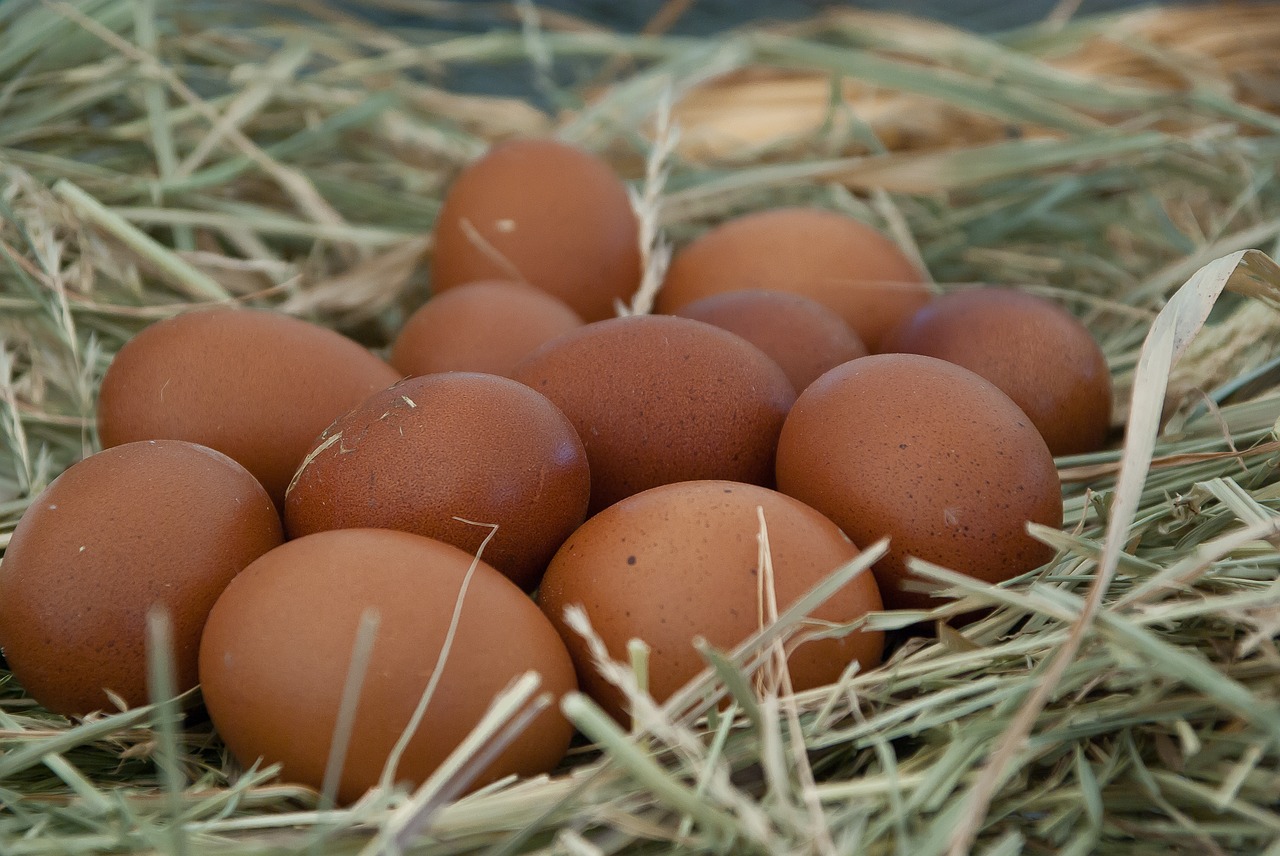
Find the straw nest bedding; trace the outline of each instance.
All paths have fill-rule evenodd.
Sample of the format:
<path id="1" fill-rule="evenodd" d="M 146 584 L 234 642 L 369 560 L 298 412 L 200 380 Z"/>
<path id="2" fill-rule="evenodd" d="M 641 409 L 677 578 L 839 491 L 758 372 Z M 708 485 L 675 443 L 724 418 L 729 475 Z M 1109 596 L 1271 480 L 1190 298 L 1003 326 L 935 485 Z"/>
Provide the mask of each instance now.
<path id="1" fill-rule="evenodd" d="M 16 854 L 122 852 L 698 853 L 1280 853 L 1280 551 L 1280 438 L 1280 271 L 1271 260 L 1280 244 L 1280 6 L 1240 3 L 1063 20 L 988 40 L 908 18 L 847 12 L 707 39 L 614 34 L 531 6 L 388 0 L 369 3 L 415 23 L 380 27 L 338 10 L 285 1 L 232 11 L 151 0 L 9 0 L 0 14 L 0 547 L 33 494 L 94 446 L 94 390 L 115 349 L 150 320 L 232 298 L 316 319 L 379 347 L 428 292 L 420 265 L 443 186 L 494 139 L 550 132 L 607 154 L 635 185 L 650 259 L 731 214 L 787 202 L 842 210 L 884 229 L 926 266 L 941 290 L 976 281 L 1013 285 L 1057 298 L 1085 319 L 1105 346 L 1125 440 L 1106 452 L 1063 459 L 1065 529 L 1035 533 L 1059 550 L 1052 565 L 998 590 L 927 568 L 967 598 L 933 614 L 880 614 L 874 623 L 892 629 L 991 603 L 1002 607 L 965 631 L 904 639 L 885 667 L 797 697 L 771 696 L 706 720 L 708 690 L 724 689 L 743 668 L 767 668 L 787 615 L 662 710 L 638 701 L 641 734 L 628 736 L 571 709 L 594 743 L 573 754 L 559 775 L 448 801 L 447 781 L 413 793 L 379 793 L 348 809 L 323 808 L 313 792 L 272 782 L 271 770 L 236 770 L 186 699 L 72 723 L 41 713 L 10 680 L 0 690 L 0 852 Z M 450 73 L 518 64 L 543 104 L 452 91 Z M 431 23 L 483 13 L 502 24 L 484 35 L 462 35 Z"/>

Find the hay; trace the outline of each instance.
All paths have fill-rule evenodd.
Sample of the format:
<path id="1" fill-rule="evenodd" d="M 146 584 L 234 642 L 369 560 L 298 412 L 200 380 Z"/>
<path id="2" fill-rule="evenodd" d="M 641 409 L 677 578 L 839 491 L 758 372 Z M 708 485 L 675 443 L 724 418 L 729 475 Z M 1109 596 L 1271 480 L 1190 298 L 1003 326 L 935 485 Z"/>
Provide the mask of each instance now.
<path id="1" fill-rule="evenodd" d="M 532 8 L 413 0 L 379 0 L 378 7 L 442 18 L 490 15 L 510 26 L 474 37 L 419 27 L 377 28 L 351 15 L 296 2 L 185 14 L 166 0 L 9 0 L 0 18 L 0 547 L 35 492 L 94 447 L 94 391 L 115 350 L 145 323 L 228 298 L 316 319 L 380 347 L 427 292 L 419 263 L 443 189 L 460 166 L 498 138 L 552 132 L 608 154 L 636 186 L 651 271 L 664 265 L 665 248 L 736 212 L 801 201 L 843 211 L 885 229 L 945 287 L 994 281 L 1053 296 L 1085 318 L 1107 351 L 1127 440 L 1104 452 L 1063 459 L 1065 530 L 1034 533 L 1059 551 L 1051 566 L 998 589 L 921 566 L 966 599 L 931 613 L 882 613 L 872 623 L 891 629 L 993 603 L 1001 608 L 962 631 L 905 640 L 886 666 L 801 695 L 750 692 L 803 611 L 871 562 L 874 547 L 735 652 L 709 652 L 704 676 L 661 708 L 633 688 L 642 733 L 624 734 L 581 698 L 565 708 L 596 746 L 575 752 L 555 777 L 499 785 L 451 802 L 469 756 L 414 794 L 384 789 L 351 808 L 331 809 L 317 792 L 272 782 L 272 770 L 238 770 L 193 710 L 195 696 L 73 723 L 43 713 L 0 672 L 0 851 L 13 856 L 91 853 L 524 853 L 793 852 L 920 853 L 1280 853 L 1280 554 L 1279 319 L 1280 271 L 1260 252 L 1280 249 L 1280 9 L 1270 3 L 1170 9 L 1061 22 L 986 40 L 915 20 L 851 12 L 711 40 L 614 34 Z M 451 93 L 445 71 L 524 62 L 554 116 L 515 99 Z M 496 702 L 470 750 L 481 752 L 510 733 L 532 688 L 522 683 Z"/>

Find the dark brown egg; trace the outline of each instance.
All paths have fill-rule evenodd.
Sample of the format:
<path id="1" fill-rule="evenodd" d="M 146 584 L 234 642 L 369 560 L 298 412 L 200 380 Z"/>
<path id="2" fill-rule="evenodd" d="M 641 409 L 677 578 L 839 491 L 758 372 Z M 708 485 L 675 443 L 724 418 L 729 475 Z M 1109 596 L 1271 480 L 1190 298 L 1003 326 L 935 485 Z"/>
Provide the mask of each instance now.
<path id="1" fill-rule="evenodd" d="M 758 538 L 760 527 L 757 508 L 763 513 L 770 548 L 772 583 L 780 613 L 859 552 L 834 523 L 796 500 L 765 488 L 723 481 L 698 481 L 666 485 L 631 496 L 597 514 L 573 534 L 553 559 L 539 594 L 541 606 L 560 632 L 574 660 L 583 689 L 620 721 L 627 717 L 623 695 L 597 672 L 583 638 L 564 624 L 564 608 L 580 604 L 615 660 L 628 661 L 627 642 L 636 637 L 649 644 L 648 685 L 653 698 L 662 703 L 706 666 L 692 642 L 700 636 L 722 651 L 731 650 L 760 628 L 762 583 Z M 803 642 L 790 653 L 787 665 L 796 691 L 833 683 L 855 659 L 864 669 L 878 665 L 884 641 L 880 632 L 857 631 L 842 637 Z M 863 573 L 810 614 L 813 620 L 843 625 L 882 607 L 874 577 Z"/>
<path id="2" fill-rule="evenodd" d="M 816 378 L 841 363 L 867 355 L 867 348 L 839 315 L 822 304 L 801 295 L 783 292 L 748 290 L 719 293 L 679 308 L 675 314 L 712 324 L 737 334 L 759 348 L 781 366 L 797 392 L 802 391 Z"/>
<path id="3" fill-rule="evenodd" d="M 582 325 L 582 319 L 564 303 L 546 292 L 518 282 L 486 281 L 463 285 L 433 297 L 408 319 L 392 347 L 390 363 L 407 377 L 450 371 L 480 372 L 508 376 L 516 363 L 544 343 Z"/>
<path id="4" fill-rule="evenodd" d="M 462 604 L 448 652 L 423 720 L 409 741 L 392 781 L 418 784 L 427 778 L 478 723 L 492 700 L 515 678 L 530 670 L 542 675 L 542 689 L 558 697 L 577 688 L 572 663 L 554 629 L 530 599 L 491 566 L 479 561 L 467 582 L 472 556 L 450 545 L 402 532 L 356 529 L 320 533 L 286 543 L 253 563 L 228 587 L 211 612 L 199 653 L 203 697 L 216 729 L 241 764 L 280 763 L 284 780 L 321 787 L 362 618 L 367 612 L 377 619 L 337 794 L 342 803 L 353 802 L 379 781 L 384 765 L 438 668 L 459 597 Z M 511 774 L 532 775 L 552 770 L 567 749 L 573 730 L 554 703 L 481 771 L 475 787 Z"/>
<path id="5" fill-rule="evenodd" d="M 392 385 L 401 375 L 357 343 L 327 329 L 280 314 L 253 310 L 224 309 L 186 314 L 151 325 L 128 342 L 115 357 L 102 382 L 97 418 L 104 447 L 145 439 L 180 439 L 204 445 L 225 453 L 246 467 L 280 505 L 291 477 L 305 453 L 328 424 L 375 391 Z"/>
<path id="6" fill-rule="evenodd" d="M 638 287 L 641 273 L 638 226 L 625 185 L 601 158 L 571 145 L 550 139 L 524 139 L 499 144 L 460 173 L 448 191 L 437 219 L 430 269 L 432 289 L 438 293 L 480 279 L 522 280 L 563 300 L 588 322 L 614 316 L 616 300 L 628 300 Z"/>
<path id="7" fill-rule="evenodd" d="M 222 590 L 245 566 L 282 542 L 281 524 L 275 509 L 261 485 L 239 464 L 219 452 L 186 442 L 162 440 L 130 443 L 95 454 L 68 469 L 34 500 L 16 527 L 0 568 L 0 646 L 12 671 L 29 695 L 53 712 L 71 716 L 115 708 L 108 691 L 132 706 L 148 704 L 147 617 L 152 608 L 167 612 L 171 626 L 178 691 L 184 691 L 196 685 L 198 645 L 206 617 Z"/>
<path id="8" fill-rule="evenodd" d="M 702 322 L 667 316 L 632 316 L 589 324 L 543 346 L 515 368 L 513 377 L 545 395 L 566 414 L 583 440 L 591 472 L 591 510 L 599 510 L 627 496 L 663 483 L 711 478 L 770 485 L 776 438 L 795 394 L 781 369 L 766 355 L 740 337 Z"/>
<path id="9" fill-rule="evenodd" d="M 885 349 L 940 358 L 967 368 L 995 384 L 1026 412 L 1055 456 L 1095 451 L 1105 444 L 1110 425 L 1112 402 L 1111 378 L 1104 354 L 1086 327 L 1068 312 L 1045 299 L 1010 289 L 984 288 L 951 293 L 929 302 L 888 338 Z"/>
<path id="10" fill-rule="evenodd" d="M 910 555 L 989 582 L 1001 582 L 1038 567 L 1052 557 L 1052 551 L 1025 533 L 1028 520 L 1058 528 L 1062 520 L 1061 486 L 1052 456 L 1027 416 L 994 385 L 966 369 L 931 357 L 888 353 L 848 362 L 819 378 L 797 399 L 780 436 L 777 463 L 778 488 L 826 514 L 857 543 L 868 544 L 890 535 L 890 552 L 874 568 L 886 606 L 893 608 L 926 608 L 939 602 L 925 594 L 903 590 Z"/>
<path id="11" fill-rule="evenodd" d="M 884 235 L 856 219 L 826 210 L 803 208 L 780 208 L 745 215 L 723 223 L 676 253 L 657 299 L 657 311 L 671 313 L 694 301 L 721 292 L 754 289 L 799 293 L 830 307 L 844 319 L 873 353 L 879 350 L 882 337 L 926 303 L 931 295 L 918 268 Z"/>
<path id="12" fill-rule="evenodd" d="M 287 494 L 285 517 L 290 538 L 330 529 L 366 527 L 394 529 L 439 539 L 474 554 L 491 530 L 482 523 L 499 526 L 483 558 L 528 591 L 535 587 L 553 553 L 585 517 L 591 485 L 585 451 L 571 423 L 546 397 L 513 380 L 485 374 L 455 372 L 411 378 L 376 394 L 332 424 L 307 456 Z"/>

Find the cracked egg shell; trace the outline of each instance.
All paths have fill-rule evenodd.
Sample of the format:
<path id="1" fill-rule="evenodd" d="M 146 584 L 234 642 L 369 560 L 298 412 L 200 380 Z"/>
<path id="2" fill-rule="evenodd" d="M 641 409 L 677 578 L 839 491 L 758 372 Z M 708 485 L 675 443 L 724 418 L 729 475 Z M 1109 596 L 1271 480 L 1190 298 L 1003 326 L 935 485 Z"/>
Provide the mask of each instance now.
<path id="1" fill-rule="evenodd" d="M 1048 562 L 1054 552 L 1025 532 L 1028 520 L 1058 529 L 1062 522 L 1061 486 L 1051 453 L 1025 413 L 997 387 L 967 369 L 930 357 L 906 354 L 885 354 L 850 361 L 821 376 L 798 398 L 781 433 L 777 457 L 777 488 L 818 510 L 838 524 L 855 543 L 868 544 L 890 535 L 889 553 L 874 566 L 888 608 L 928 608 L 940 602 L 927 594 L 903 589 L 909 555 L 991 583 L 1003 582 Z"/>
<path id="2" fill-rule="evenodd" d="M 201 444 L 227 454 L 249 470 L 263 485 L 280 508 L 291 476 L 319 433 L 339 415 L 400 378 L 400 374 L 356 342 L 326 328 L 274 312 L 243 309 L 220 309 L 188 313 L 150 325 L 131 339 L 115 356 L 102 382 L 98 406 L 98 428 L 105 448 L 145 439 L 176 439 Z"/>
<path id="3" fill-rule="evenodd" d="M 198 644 L 207 615 L 224 587 L 248 564 L 282 542 L 280 519 L 268 495 L 251 474 L 229 457 L 208 448 L 180 441 L 159 440 L 131 443 L 107 449 L 72 466 L 35 499 L 17 525 L 0 567 L 0 646 L 17 680 L 45 709 L 68 716 L 116 709 L 106 690 L 133 706 L 148 704 L 147 617 L 151 608 L 164 608 L 170 619 L 178 692 L 196 685 Z"/>
<path id="4" fill-rule="evenodd" d="M 411 378 L 370 397 L 327 429 L 299 468 L 285 501 L 286 527 L 291 538 L 331 529 L 368 527 L 394 529 L 439 539 L 474 554 L 490 531 L 488 526 L 462 522 L 456 518 L 499 526 L 482 557 L 526 590 L 533 590 L 559 544 L 585 519 L 591 483 L 585 450 L 571 423 L 547 398 L 515 380 L 479 373 L 452 372 Z"/>
<path id="5" fill-rule="evenodd" d="M 784 372 L 774 361 L 741 337 L 703 322 L 670 316 L 630 316 L 586 325 L 544 345 L 515 367 L 513 377 L 548 397 L 565 413 L 582 439 L 591 471 L 591 512 L 597 511 L 627 496 L 661 484 L 699 479 L 723 479 L 762 484 L 772 484 L 775 445 L 782 422 L 795 396 Z"/>
<path id="6" fill-rule="evenodd" d="M 759 486 L 712 480 L 663 485 L 631 496 L 595 515 L 567 540 L 551 563 L 539 593 L 540 606 L 560 632 L 574 660 L 582 688 L 618 720 L 626 722 L 625 697 L 596 671 L 584 640 L 563 621 L 566 606 L 580 605 L 615 660 L 628 661 L 627 641 L 639 637 L 651 647 L 648 662 L 649 690 L 661 703 L 706 666 L 692 642 L 699 636 L 721 651 L 729 651 L 759 629 L 760 575 L 759 549 L 760 513 L 766 525 L 778 610 L 784 610 L 840 566 L 856 558 L 858 550 L 833 522 L 795 499 Z M 881 632 L 857 630 L 840 638 L 813 640 L 796 647 L 787 662 L 796 691 L 833 683 L 854 660 L 865 670 L 879 664 L 883 643 Z M 863 572 L 810 614 L 817 621 L 844 624 L 882 607 L 878 588 L 872 574 Z"/>
<path id="7" fill-rule="evenodd" d="M 204 699 L 216 729 L 240 763 L 281 763 L 283 779 L 320 788 L 363 615 L 377 618 L 338 792 L 340 802 L 352 803 L 378 781 L 389 753 L 410 720 L 438 664 L 458 598 L 465 591 L 453 640 L 429 705 L 398 766 L 398 781 L 421 784 L 478 723 L 493 699 L 524 672 L 535 671 L 554 700 L 471 783 L 472 789 L 510 774 L 529 776 L 550 771 L 566 752 L 574 729 L 558 710 L 558 697 L 577 688 L 572 664 L 559 637 L 531 599 L 484 561 L 474 564 L 470 554 L 438 541 L 396 531 L 358 529 L 324 532 L 294 540 L 262 556 L 233 581 L 213 607 L 201 644 L 199 666 Z"/>
<path id="8" fill-rule="evenodd" d="M 587 322 L 614 316 L 616 300 L 629 300 L 640 282 L 639 228 L 625 185 L 606 162 L 590 152 L 553 139 L 536 138 L 502 142 L 460 172 L 448 190 L 437 219 L 430 261 L 431 288 L 437 293 L 477 280 L 498 278 L 524 281 L 563 300 Z"/>

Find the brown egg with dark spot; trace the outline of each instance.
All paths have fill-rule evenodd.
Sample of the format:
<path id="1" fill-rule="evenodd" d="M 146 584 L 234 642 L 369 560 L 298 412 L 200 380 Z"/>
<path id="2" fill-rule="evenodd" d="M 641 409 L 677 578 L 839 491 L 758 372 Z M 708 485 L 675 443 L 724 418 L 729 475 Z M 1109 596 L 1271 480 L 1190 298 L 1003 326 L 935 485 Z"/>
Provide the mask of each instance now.
<path id="1" fill-rule="evenodd" d="M 28 694 L 50 711 L 69 716 L 116 709 L 109 692 L 133 707 L 148 704 L 148 613 L 154 609 L 168 613 L 178 692 L 196 685 L 198 644 L 208 613 L 224 588 L 242 569 L 282 541 L 281 523 L 269 496 L 249 472 L 227 456 L 205 447 L 179 441 L 160 440 L 132 443 L 105 450 L 70 467 L 35 499 L 17 525 L 0 566 L 0 646 L 12 672 Z"/>
<path id="2" fill-rule="evenodd" d="M 285 518 L 290 538 L 330 529 L 369 527 L 394 529 L 439 539 L 474 554 L 495 524 L 497 530 L 482 556 L 527 591 L 534 588 L 554 552 L 585 517 L 591 487 L 586 453 L 570 421 L 546 397 L 513 380 L 488 374 L 455 372 L 411 378 L 366 400 L 327 429 L 302 464 L 286 495 Z"/>
<path id="3" fill-rule="evenodd" d="M 116 355 L 101 384 L 97 422 L 104 447 L 148 439 L 178 439 L 201 444 L 225 453 L 247 468 L 280 506 L 291 476 L 319 433 L 337 417 L 373 393 L 394 383 L 401 375 L 357 343 L 330 330 L 277 313 L 256 310 L 222 309 L 189 313 L 151 325 L 132 338 Z"/>
<path id="4" fill-rule="evenodd" d="M 1110 426 L 1112 406 L 1111 377 L 1104 353 L 1087 328 L 1069 312 L 1043 298 L 1006 288 L 982 288 L 955 292 L 937 298 L 918 311 L 889 337 L 884 350 L 927 355 L 960 365 L 991 381 L 1017 403 L 1036 426 L 1053 454 L 1064 455 L 1095 451 L 1105 445 Z"/>
<path id="5" fill-rule="evenodd" d="M 867 355 L 867 347 L 837 313 L 820 303 L 802 295 L 775 291 L 746 290 L 720 293 L 698 300 L 679 309 L 675 314 L 705 322 L 737 334 L 759 348 L 779 364 L 798 393 L 804 390 L 813 380 L 837 365 Z"/>
<path id="6" fill-rule="evenodd" d="M 590 152 L 553 139 L 524 139 L 501 143 L 461 171 L 448 190 L 437 219 L 430 261 L 431 288 L 438 293 L 477 280 L 500 278 L 526 282 L 561 299 L 588 322 L 615 315 L 615 301 L 630 299 L 640 282 L 639 228 L 626 187 L 606 162 Z"/>
<path id="7" fill-rule="evenodd" d="M 797 399 L 780 436 L 777 460 L 778 488 L 832 518 L 856 543 L 867 544 L 890 535 L 889 554 L 874 567 L 885 603 L 890 608 L 927 608 L 940 602 L 927 594 L 903 589 L 910 555 L 995 584 L 1040 567 L 1054 552 L 1026 534 L 1027 521 L 1058 528 L 1063 520 L 1061 486 L 1052 456 L 1027 415 L 994 385 L 966 369 L 935 358 L 904 354 L 885 354 L 851 361 L 821 376 Z"/>
<path id="8" fill-rule="evenodd" d="M 713 480 L 664 485 L 627 498 L 589 519 L 563 546 L 552 561 L 539 594 L 540 604 L 565 639 L 584 690 L 621 722 L 628 717 L 624 696 L 597 671 L 584 640 L 564 623 L 564 608 L 579 604 L 615 660 L 628 661 L 628 640 L 638 638 L 649 644 L 648 689 L 662 703 L 706 667 L 693 642 L 699 636 L 721 651 L 730 651 L 760 628 L 762 586 L 771 586 L 781 613 L 836 569 L 854 559 L 859 551 L 833 522 L 798 501 L 763 487 Z M 798 691 L 833 683 L 853 661 L 865 670 L 879 664 L 884 636 L 878 631 L 856 630 L 844 636 L 809 640 L 790 648 L 787 664 L 793 686 Z M 811 624 L 846 624 L 882 607 L 875 579 L 866 572 L 839 589 L 808 616 Z M 761 514 L 768 537 L 771 576 L 762 576 L 759 543 Z"/>
<path id="9" fill-rule="evenodd" d="M 390 782 L 417 785 L 430 776 L 481 720 L 492 701 L 514 680 L 529 671 L 538 673 L 552 703 L 477 773 L 472 789 L 512 774 L 529 776 L 550 771 L 566 752 L 574 729 L 558 710 L 558 697 L 577 689 L 572 663 L 558 635 L 531 599 L 488 564 L 455 547 L 400 531 L 355 529 L 319 533 L 289 542 L 254 561 L 226 590 L 212 609 L 200 649 L 200 675 L 204 700 L 216 730 L 242 765 L 280 763 L 283 780 L 321 788 L 363 622 L 369 621 L 371 646 L 365 649 L 349 742 L 336 793 L 341 803 L 352 803 L 379 781 L 389 757 L 430 685 L 435 682 L 422 720 L 409 739 Z"/>
<path id="10" fill-rule="evenodd" d="M 591 471 L 591 511 L 599 510 L 625 497 L 662 484 L 699 479 L 721 479 L 771 485 L 776 438 L 795 394 L 780 367 L 760 350 L 734 334 L 702 322 L 669 316 L 631 316 L 587 325 L 541 347 L 515 368 L 513 377 L 547 396 L 569 418 L 583 441 Z"/>
<path id="11" fill-rule="evenodd" d="M 797 293 L 820 302 L 839 314 L 873 353 L 878 351 L 883 337 L 928 301 L 931 293 L 921 272 L 889 238 L 858 220 L 829 210 L 791 207 L 752 213 L 721 223 L 675 254 L 656 302 L 657 311 L 671 313 L 692 302 L 714 294 L 740 290 L 764 290 Z"/>
<path id="12" fill-rule="evenodd" d="M 508 376 L 518 362 L 542 344 L 583 325 L 582 319 L 566 304 L 547 293 L 520 282 L 485 281 L 462 285 L 435 296 L 410 316 L 393 344 L 389 362 L 406 377 L 451 371 L 479 372 Z"/>

